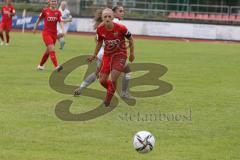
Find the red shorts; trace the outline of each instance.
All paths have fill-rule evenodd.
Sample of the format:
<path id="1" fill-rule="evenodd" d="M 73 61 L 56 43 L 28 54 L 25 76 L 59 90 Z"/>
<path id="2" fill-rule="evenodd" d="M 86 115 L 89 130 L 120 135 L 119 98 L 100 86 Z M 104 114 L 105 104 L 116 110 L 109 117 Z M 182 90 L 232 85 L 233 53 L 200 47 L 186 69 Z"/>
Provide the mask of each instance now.
<path id="1" fill-rule="evenodd" d="M 51 45 L 55 45 L 57 38 L 57 34 L 53 33 L 45 32 L 43 30 L 42 35 L 42 37 L 44 42 L 46 46 Z"/>
<path id="2" fill-rule="evenodd" d="M 7 22 L 1 22 L 0 25 L 0 29 L 4 30 L 5 31 L 10 31 L 12 27 L 12 24 Z"/>
<path id="3" fill-rule="evenodd" d="M 102 74 L 109 74 L 112 70 L 116 70 L 122 72 L 125 66 L 125 65 L 127 58 L 126 54 L 122 53 L 119 53 L 117 54 L 106 55 L 105 53 L 102 59 L 102 65 L 101 63 L 100 73 Z"/>

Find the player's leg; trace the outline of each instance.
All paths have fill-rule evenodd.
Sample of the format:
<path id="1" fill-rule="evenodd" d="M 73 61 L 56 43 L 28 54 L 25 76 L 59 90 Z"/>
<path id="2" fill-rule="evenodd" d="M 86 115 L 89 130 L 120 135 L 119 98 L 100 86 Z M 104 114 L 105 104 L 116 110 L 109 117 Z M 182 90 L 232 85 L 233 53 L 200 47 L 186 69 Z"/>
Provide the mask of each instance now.
<path id="1" fill-rule="evenodd" d="M 62 50 L 63 49 L 65 44 L 64 37 L 63 37 L 61 32 L 59 32 L 57 38 L 60 44 L 60 48 L 58 48 Z"/>
<path id="2" fill-rule="evenodd" d="M 124 68 L 126 61 L 126 56 L 121 54 L 117 54 L 112 57 L 110 64 L 111 65 L 110 68 L 111 72 L 110 73 L 109 80 L 106 82 L 107 86 L 107 94 L 105 100 L 105 106 L 109 106 L 113 96 L 116 90 L 117 82 L 118 79 L 120 75 Z"/>
<path id="3" fill-rule="evenodd" d="M 60 45 L 60 49 L 63 50 L 65 44 L 64 37 L 62 37 L 59 39 Z"/>
<path id="4" fill-rule="evenodd" d="M 59 24 L 57 26 L 58 36 L 58 40 L 60 44 L 60 49 L 62 50 L 64 48 L 65 42 L 64 37 L 62 35 L 63 32 Z M 64 27 L 66 34 L 67 32 L 67 31 L 69 27 L 70 26 L 65 24 Z"/>
<path id="5" fill-rule="evenodd" d="M 66 43 L 64 37 L 62 37 L 59 39 L 60 43 L 60 49 L 63 49 Z M 69 28 L 69 24 L 65 24 L 64 26 L 65 32 L 65 36 L 67 33 Z"/>
<path id="6" fill-rule="evenodd" d="M 101 64 L 101 59 L 98 59 L 97 62 L 97 67 L 96 72 L 91 73 L 93 74 L 88 75 L 88 76 L 80 85 L 80 87 L 75 90 L 74 93 L 75 96 L 81 95 L 82 91 L 98 79 L 98 75 L 100 70 Z"/>
<path id="7" fill-rule="evenodd" d="M 37 68 L 40 70 L 44 70 L 44 65 L 47 60 L 48 60 L 49 56 L 49 54 L 47 50 L 46 50 L 41 59 L 40 63 Z"/>
<path id="8" fill-rule="evenodd" d="M 3 23 L 0 23 L 0 33 L 1 45 L 5 44 L 4 43 L 4 39 L 3 30 Z"/>
<path id="9" fill-rule="evenodd" d="M 55 68 L 58 72 L 62 70 L 63 68 L 62 66 L 58 65 L 58 62 L 56 57 L 55 48 L 55 44 L 57 37 L 58 36 L 47 34 L 49 33 L 44 33 L 43 31 L 42 37 L 43 35 L 43 39 L 47 47 L 47 50 L 44 55 L 47 57 L 47 55 L 45 55 L 46 53 L 49 54 L 50 57 Z"/>
<path id="10" fill-rule="evenodd" d="M 59 71 L 63 70 L 63 67 L 62 66 L 58 64 L 56 56 L 55 49 L 54 50 L 57 39 L 57 35 L 51 35 L 51 36 L 53 40 L 53 47 L 52 45 L 53 49 L 52 47 L 53 51 L 48 53 L 50 54 L 50 57 L 55 67 L 56 71 L 61 72 Z"/>
<path id="11" fill-rule="evenodd" d="M 110 69 L 111 65 L 111 61 L 112 57 L 110 56 L 103 56 L 102 59 L 101 66 L 99 70 L 99 81 L 102 86 L 107 89 L 108 85 L 107 83 L 108 77 L 110 73 L 111 67 Z"/>
<path id="12" fill-rule="evenodd" d="M 5 31 L 6 37 L 6 45 L 9 45 L 10 39 L 10 33 L 9 35 L 10 31 L 8 30 Z"/>
<path id="13" fill-rule="evenodd" d="M 109 106 L 113 96 L 116 90 L 117 85 L 117 81 L 121 73 L 121 71 L 119 71 L 114 69 L 114 70 L 111 71 L 109 78 L 110 79 L 106 81 L 107 89 L 107 94 L 105 98 L 104 104 L 106 105 L 104 106 Z"/>
<path id="14" fill-rule="evenodd" d="M 44 65 L 47 60 L 48 60 L 49 56 L 49 53 L 47 48 L 43 55 L 37 68 L 37 69 L 42 70 L 44 70 Z M 49 35 L 45 34 L 47 33 L 42 33 L 42 38 L 44 42 L 46 45 L 47 46 L 50 40 Z"/>
<path id="15" fill-rule="evenodd" d="M 10 33 L 12 26 L 12 25 L 13 24 L 9 23 L 5 25 L 5 29 L 3 30 L 5 30 L 6 38 L 6 45 L 9 45 L 10 39 Z"/>
<path id="16" fill-rule="evenodd" d="M 52 62 L 56 70 L 59 72 L 63 69 L 63 67 L 59 65 L 57 59 L 55 49 L 54 44 L 50 44 L 47 46 L 47 50 L 51 59 Z"/>
<path id="17" fill-rule="evenodd" d="M 136 99 L 132 96 L 131 96 L 128 89 L 129 89 L 129 84 L 131 77 L 130 72 L 131 74 L 131 70 L 129 65 L 127 64 L 125 67 L 123 72 L 124 72 L 122 80 L 122 88 L 120 96 L 123 98 L 130 99 Z"/>
<path id="18" fill-rule="evenodd" d="M 77 96 L 82 94 L 82 91 L 98 79 L 96 78 L 98 77 L 96 72 L 95 72 L 91 74 L 81 83 L 81 84 L 79 88 L 78 88 L 74 91 L 74 95 Z"/>

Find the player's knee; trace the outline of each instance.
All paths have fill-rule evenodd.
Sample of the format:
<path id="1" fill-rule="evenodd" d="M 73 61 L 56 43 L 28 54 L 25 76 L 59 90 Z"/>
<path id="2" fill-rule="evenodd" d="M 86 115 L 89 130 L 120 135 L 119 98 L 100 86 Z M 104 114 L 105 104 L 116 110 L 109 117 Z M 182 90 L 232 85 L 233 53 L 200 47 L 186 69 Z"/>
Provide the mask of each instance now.
<path id="1" fill-rule="evenodd" d="M 53 52 L 54 50 L 54 46 L 53 45 L 49 45 L 47 48 L 48 53 L 49 52 Z"/>
<path id="2" fill-rule="evenodd" d="M 125 73 L 130 73 L 131 71 L 130 66 L 128 65 L 126 65 L 123 71 Z"/>
<path id="3" fill-rule="evenodd" d="M 103 86 L 107 81 L 108 80 L 104 79 L 100 78 L 99 81 Z"/>
<path id="4" fill-rule="evenodd" d="M 107 88 L 107 81 L 108 80 L 102 79 L 100 80 L 99 80 L 101 85 L 105 88 Z"/>

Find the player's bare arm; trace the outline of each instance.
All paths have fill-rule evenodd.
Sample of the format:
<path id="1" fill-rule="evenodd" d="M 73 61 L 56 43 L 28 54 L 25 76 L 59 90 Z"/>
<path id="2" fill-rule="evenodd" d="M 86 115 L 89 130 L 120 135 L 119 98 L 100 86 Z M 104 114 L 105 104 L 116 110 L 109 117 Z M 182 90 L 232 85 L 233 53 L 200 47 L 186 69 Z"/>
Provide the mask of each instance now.
<path id="1" fill-rule="evenodd" d="M 134 41 L 132 36 L 128 38 L 129 42 L 130 51 L 129 60 L 131 62 L 133 62 L 135 58 L 134 49 Z"/>
<path id="2" fill-rule="evenodd" d="M 38 18 L 35 24 L 33 29 L 33 33 L 36 33 L 36 30 L 38 26 L 41 21 L 41 18 Z"/>
<path id="3" fill-rule="evenodd" d="M 104 41 L 101 41 L 97 43 L 95 50 L 93 55 L 88 58 L 88 62 L 90 63 L 94 60 L 95 60 L 102 46 L 103 42 Z"/>

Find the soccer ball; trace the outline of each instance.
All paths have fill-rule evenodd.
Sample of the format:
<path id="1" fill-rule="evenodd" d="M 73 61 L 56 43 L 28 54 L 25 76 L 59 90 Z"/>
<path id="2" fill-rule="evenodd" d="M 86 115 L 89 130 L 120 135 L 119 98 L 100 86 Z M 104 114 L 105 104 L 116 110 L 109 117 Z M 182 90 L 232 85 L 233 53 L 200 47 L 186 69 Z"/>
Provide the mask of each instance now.
<path id="1" fill-rule="evenodd" d="M 153 148 L 155 143 L 155 139 L 153 135 L 150 132 L 146 131 L 141 131 L 137 133 L 136 133 L 133 138 L 133 145 L 136 151 L 140 153 L 146 153 L 150 152 Z"/>

